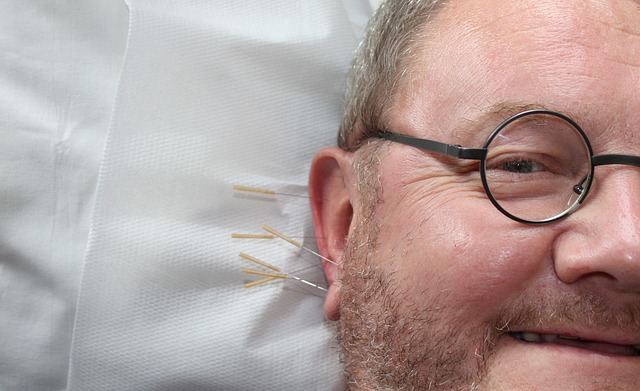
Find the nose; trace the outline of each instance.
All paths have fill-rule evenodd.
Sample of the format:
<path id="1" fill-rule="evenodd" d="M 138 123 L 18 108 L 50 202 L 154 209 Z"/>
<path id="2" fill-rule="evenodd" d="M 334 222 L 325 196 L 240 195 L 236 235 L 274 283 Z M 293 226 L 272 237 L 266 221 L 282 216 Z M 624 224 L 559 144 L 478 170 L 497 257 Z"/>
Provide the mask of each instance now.
<path id="1" fill-rule="evenodd" d="M 586 279 L 599 280 L 620 291 L 640 293 L 640 169 L 632 167 L 608 166 L 596 170 L 596 179 L 591 192 L 580 209 L 566 219 L 566 223 L 554 244 L 553 253 L 556 274 L 561 281 L 570 284 Z"/>

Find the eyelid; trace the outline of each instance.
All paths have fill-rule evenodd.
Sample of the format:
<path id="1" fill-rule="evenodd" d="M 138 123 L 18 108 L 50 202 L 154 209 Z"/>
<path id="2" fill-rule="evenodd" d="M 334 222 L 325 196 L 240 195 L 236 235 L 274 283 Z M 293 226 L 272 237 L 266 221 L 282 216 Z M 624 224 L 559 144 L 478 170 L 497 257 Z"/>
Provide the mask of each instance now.
<path id="1" fill-rule="evenodd" d="M 492 156 L 487 159 L 485 168 L 488 170 L 499 168 L 505 162 L 521 160 L 535 162 L 541 169 L 532 172 L 537 172 L 546 171 L 550 173 L 566 176 L 571 176 L 575 173 L 567 163 L 548 154 L 535 152 L 518 151 L 502 153 L 496 156 Z"/>

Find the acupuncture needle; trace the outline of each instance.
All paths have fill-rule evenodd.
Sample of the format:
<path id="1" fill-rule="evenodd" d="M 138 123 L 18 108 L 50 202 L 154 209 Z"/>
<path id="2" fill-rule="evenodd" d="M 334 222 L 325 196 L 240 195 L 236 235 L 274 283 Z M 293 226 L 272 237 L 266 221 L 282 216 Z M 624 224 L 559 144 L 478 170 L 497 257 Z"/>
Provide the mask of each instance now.
<path id="1" fill-rule="evenodd" d="M 244 285 L 245 288 L 251 288 L 268 282 L 273 281 L 277 279 L 276 277 L 266 277 L 266 278 L 246 283 Z"/>
<path id="2" fill-rule="evenodd" d="M 325 257 L 309 248 L 304 246 L 300 243 L 290 238 L 270 227 L 266 225 L 262 225 L 262 229 L 270 233 L 301 249 L 303 249 L 311 253 L 332 264 L 338 266 L 335 262 Z"/>
<path id="3" fill-rule="evenodd" d="M 268 234 L 270 235 L 258 234 L 247 234 L 233 233 L 232 232 L 231 237 L 237 239 L 274 239 L 275 237 L 274 235 Z"/>
<path id="4" fill-rule="evenodd" d="M 246 274 L 253 275 L 269 277 L 268 278 L 257 281 L 261 283 L 266 282 L 267 279 L 284 279 L 291 278 L 305 284 L 325 292 L 327 292 L 327 289 L 309 281 L 296 276 L 292 274 L 282 273 L 277 273 L 265 272 L 253 269 L 243 268 L 242 271 Z M 244 285 L 247 287 L 247 284 Z"/>
<path id="5" fill-rule="evenodd" d="M 259 188 L 245 186 L 239 185 L 233 185 L 233 189 L 237 191 L 248 192 L 269 195 L 281 195 L 294 197 L 309 198 L 308 196 L 304 195 L 290 193 L 280 192 L 274 190 Z"/>
<path id="6" fill-rule="evenodd" d="M 284 279 L 291 278 L 300 282 L 318 289 L 326 293 L 327 289 L 311 282 L 289 273 L 283 271 L 277 267 L 264 261 L 258 259 L 241 251 L 240 257 L 251 262 L 272 270 L 273 272 L 262 271 L 253 269 L 244 268 L 242 269 L 243 273 L 253 275 L 262 276 L 267 278 L 246 284 L 245 287 L 248 288 L 264 283 L 277 279 Z"/>
<path id="7" fill-rule="evenodd" d="M 263 234 L 243 233 L 232 233 L 230 238 L 237 239 L 275 239 L 276 237 L 275 235 L 269 234 Z"/>

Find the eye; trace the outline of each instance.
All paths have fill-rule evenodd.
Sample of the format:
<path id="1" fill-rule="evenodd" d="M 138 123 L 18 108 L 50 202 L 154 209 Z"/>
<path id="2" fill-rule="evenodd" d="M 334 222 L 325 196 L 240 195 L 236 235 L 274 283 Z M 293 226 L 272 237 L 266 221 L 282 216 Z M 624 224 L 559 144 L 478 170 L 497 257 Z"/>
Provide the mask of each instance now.
<path id="1" fill-rule="evenodd" d="M 506 171 L 516 173 L 529 173 L 539 171 L 543 169 L 542 165 L 537 162 L 533 160 L 527 159 L 516 159 L 514 160 L 506 161 L 501 164 L 501 168 Z"/>
<path id="2" fill-rule="evenodd" d="M 522 180 L 533 180 L 536 173 L 535 177 L 541 180 L 549 175 L 562 175 L 566 170 L 562 156 L 557 156 L 539 151 L 527 150 L 529 151 L 514 151 L 504 147 L 500 147 L 490 151 L 486 164 L 486 170 L 492 171 L 492 175 L 504 176 L 505 180 L 520 175 Z"/>

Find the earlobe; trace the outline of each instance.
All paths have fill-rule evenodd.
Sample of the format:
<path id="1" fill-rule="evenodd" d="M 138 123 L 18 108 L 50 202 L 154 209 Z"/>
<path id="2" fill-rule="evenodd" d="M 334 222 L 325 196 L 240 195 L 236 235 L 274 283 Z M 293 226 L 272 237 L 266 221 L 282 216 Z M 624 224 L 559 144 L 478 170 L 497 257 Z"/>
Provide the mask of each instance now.
<path id="1" fill-rule="evenodd" d="M 349 190 L 352 169 L 351 154 L 337 148 L 323 149 L 316 155 L 311 168 L 309 184 L 309 188 L 311 199 L 311 206 L 318 248 L 321 254 L 339 264 L 342 259 L 353 215 L 353 208 Z M 329 320 L 339 320 L 339 295 L 340 291 L 339 266 L 323 260 L 323 268 L 330 288 L 325 301 L 325 314 Z"/>

